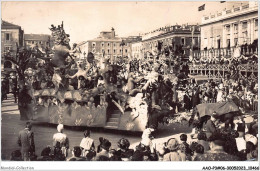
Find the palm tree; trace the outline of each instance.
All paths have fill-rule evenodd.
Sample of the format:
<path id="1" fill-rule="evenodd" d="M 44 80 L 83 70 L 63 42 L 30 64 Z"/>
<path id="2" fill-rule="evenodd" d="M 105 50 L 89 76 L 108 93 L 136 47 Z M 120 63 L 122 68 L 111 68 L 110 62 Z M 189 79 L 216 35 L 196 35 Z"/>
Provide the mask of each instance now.
<path id="1" fill-rule="evenodd" d="M 19 84 L 18 91 L 18 107 L 20 111 L 21 119 L 22 120 L 26 120 L 28 119 L 27 115 L 28 105 L 29 104 L 31 103 L 32 97 L 28 94 L 28 90 L 25 85 L 26 82 L 25 71 L 28 67 L 28 65 L 31 61 L 32 62 L 33 57 L 42 57 L 39 55 L 41 55 L 37 49 L 27 49 L 23 47 L 18 47 L 18 45 L 15 46 L 17 46 L 17 50 L 15 55 L 8 55 L 4 58 L 7 60 L 12 61 L 15 66 L 16 73 L 18 74 L 18 86 Z M 33 64 L 36 65 L 36 64 L 37 63 Z"/>

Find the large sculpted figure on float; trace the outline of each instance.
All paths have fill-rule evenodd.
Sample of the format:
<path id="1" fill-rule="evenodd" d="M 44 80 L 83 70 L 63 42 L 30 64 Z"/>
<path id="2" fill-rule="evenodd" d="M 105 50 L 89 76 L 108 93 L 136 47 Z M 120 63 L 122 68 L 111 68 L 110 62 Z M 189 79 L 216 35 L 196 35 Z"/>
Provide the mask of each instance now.
<path id="1" fill-rule="evenodd" d="M 53 25 L 52 24 L 50 29 L 52 32 L 52 36 L 54 39 L 54 54 L 51 61 L 53 67 L 64 68 L 66 67 L 66 59 L 67 57 L 71 57 L 73 59 L 71 54 L 69 53 L 73 53 L 76 47 L 73 47 L 72 51 L 71 48 L 69 44 L 70 38 L 69 40 L 69 35 L 65 33 L 63 26 L 63 21 L 62 24 L 57 27 L 56 27 Z"/>

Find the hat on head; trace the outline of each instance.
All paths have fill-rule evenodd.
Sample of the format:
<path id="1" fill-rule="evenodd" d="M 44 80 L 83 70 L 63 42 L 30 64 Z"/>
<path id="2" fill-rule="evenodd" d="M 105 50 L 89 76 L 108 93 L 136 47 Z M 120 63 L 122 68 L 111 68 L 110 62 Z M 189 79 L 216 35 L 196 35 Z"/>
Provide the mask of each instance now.
<path id="1" fill-rule="evenodd" d="M 217 113 L 218 112 L 214 111 L 213 110 L 212 117 L 216 118 L 217 117 Z"/>
<path id="2" fill-rule="evenodd" d="M 111 142 L 109 140 L 105 139 L 103 139 L 100 145 L 100 147 L 108 151 L 111 146 Z"/>
<path id="3" fill-rule="evenodd" d="M 178 149 L 178 144 L 179 146 L 178 141 L 174 138 L 170 138 L 172 139 L 169 139 L 167 143 L 167 147 L 170 151 L 174 151 Z"/>
<path id="4" fill-rule="evenodd" d="M 58 132 L 60 132 L 64 129 L 64 125 L 63 124 L 59 124 L 57 127 Z"/>
<path id="5" fill-rule="evenodd" d="M 122 138 L 118 141 L 118 147 L 122 149 L 128 149 L 130 145 L 130 143 L 128 139 Z"/>

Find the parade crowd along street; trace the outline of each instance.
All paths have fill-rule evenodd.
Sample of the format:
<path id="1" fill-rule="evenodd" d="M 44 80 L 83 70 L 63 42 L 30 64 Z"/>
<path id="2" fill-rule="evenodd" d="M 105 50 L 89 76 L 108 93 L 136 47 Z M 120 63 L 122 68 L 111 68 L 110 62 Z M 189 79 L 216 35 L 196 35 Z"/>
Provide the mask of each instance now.
<path id="1" fill-rule="evenodd" d="M 140 143 L 133 149 L 129 149 L 130 145 L 129 141 L 123 138 L 118 141 L 118 149 L 110 149 L 112 143 L 104 137 L 99 138 L 100 143 L 96 148 L 89 129 L 85 131 L 79 146 L 70 147 L 69 140 L 65 133 L 62 118 L 58 119 L 57 133 L 53 135 L 53 145 L 45 147 L 39 157 L 35 153 L 35 145 L 31 122 L 26 122 L 26 128 L 19 132 L 18 144 L 22 148 L 11 153 L 11 160 L 67 161 L 123 161 L 127 160 L 134 161 L 227 161 L 258 160 L 258 139 L 257 110 L 258 96 L 257 98 L 258 84 L 253 80 L 239 79 L 236 74 L 227 75 L 226 79 L 199 81 L 188 76 L 188 61 L 183 60 L 181 50 L 175 50 L 174 45 L 167 46 L 159 45 L 157 51 L 151 52 L 152 60 L 148 57 L 144 60 L 121 58 L 115 61 L 110 61 L 103 53 L 103 58 L 98 61 L 90 51 L 85 62 L 76 61 L 74 54 L 77 53 L 77 45 L 74 44 L 72 50 L 69 45 L 69 35 L 64 32 L 63 24 L 57 27 L 51 26 L 52 35 L 55 40 L 54 50 L 46 49 L 44 53 L 37 46 L 33 49 L 20 49 L 17 53 L 18 57 L 9 57 L 15 64 L 22 64 L 17 70 L 17 75 L 11 75 L 13 79 L 17 79 L 19 83 L 19 88 L 15 82 L 12 90 L 13 94 L 18 94 L 18 103 L 21 114 L 21 119 L 33 119 L 22 112 L 30 104 L 47 106 L 52 105 L 59 105 L 63 103 L 70 103 L 60 92 L 78 90 L 82 93 L 76 97 L 66 98 L 78 105 L 85 105 L 91 108 L 103 105 L 113 105 L 123 114 L 129 109 L 136 118 L 148 114 L 148 121 L 142 135 Z M 179 140 L 171 138 L 160 146 L 156 146 L 153 134 L 158 128 L 158 123 L 167 124 L 175 122 L 181 122 L 184 120 L 189 121 L 189 125 L 194 128 L 191 135 L 192 141 L 187 142 L 187 134 L 182 134 Z M 2 81 L 2 100 L 4 100 L 8 91 L 7 75 Z M 42 96 L 35 94 L 38 90 L 53 89 L 48 95 Z M 246 57 L 245 62 L 257 64 L 256 55 Z M 229 61 L 230 68 L 236 65 L 239 61 Z M 95 98 L 103 94 L 106 99 Z M 72 157 L 68 158 L 68 153 L 72 151 Z M 167 61 L 165 57 L 170 57 L 171 61 Z M 226 62 L 222 60 L 215 63 Z M 131 127 L 131 122 L 127 125 Z M 84 94 L 88 94 L 87 98 Z"/>

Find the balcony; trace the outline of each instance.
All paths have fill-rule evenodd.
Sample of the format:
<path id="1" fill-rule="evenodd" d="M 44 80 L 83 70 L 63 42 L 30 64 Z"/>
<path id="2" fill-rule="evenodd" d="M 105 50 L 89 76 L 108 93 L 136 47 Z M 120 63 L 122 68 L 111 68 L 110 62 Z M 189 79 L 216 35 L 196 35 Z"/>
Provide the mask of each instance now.
<path id="1" fill-rule="evenodd" d="M 230 47 L 232 48 L 227 48 L 213 49 L 197 51 L 193 51 L 193 57 L 197 59 L 206 58 L 208 57 L 219 58 L 222 56 L 226 57 L 224 58 L 229 58 L 235 55 L 234 54 L 235 47 Z M 240 46 L 241 55 L 247 56 L 258 55 L 258 47 L 250 46 Z"/>

